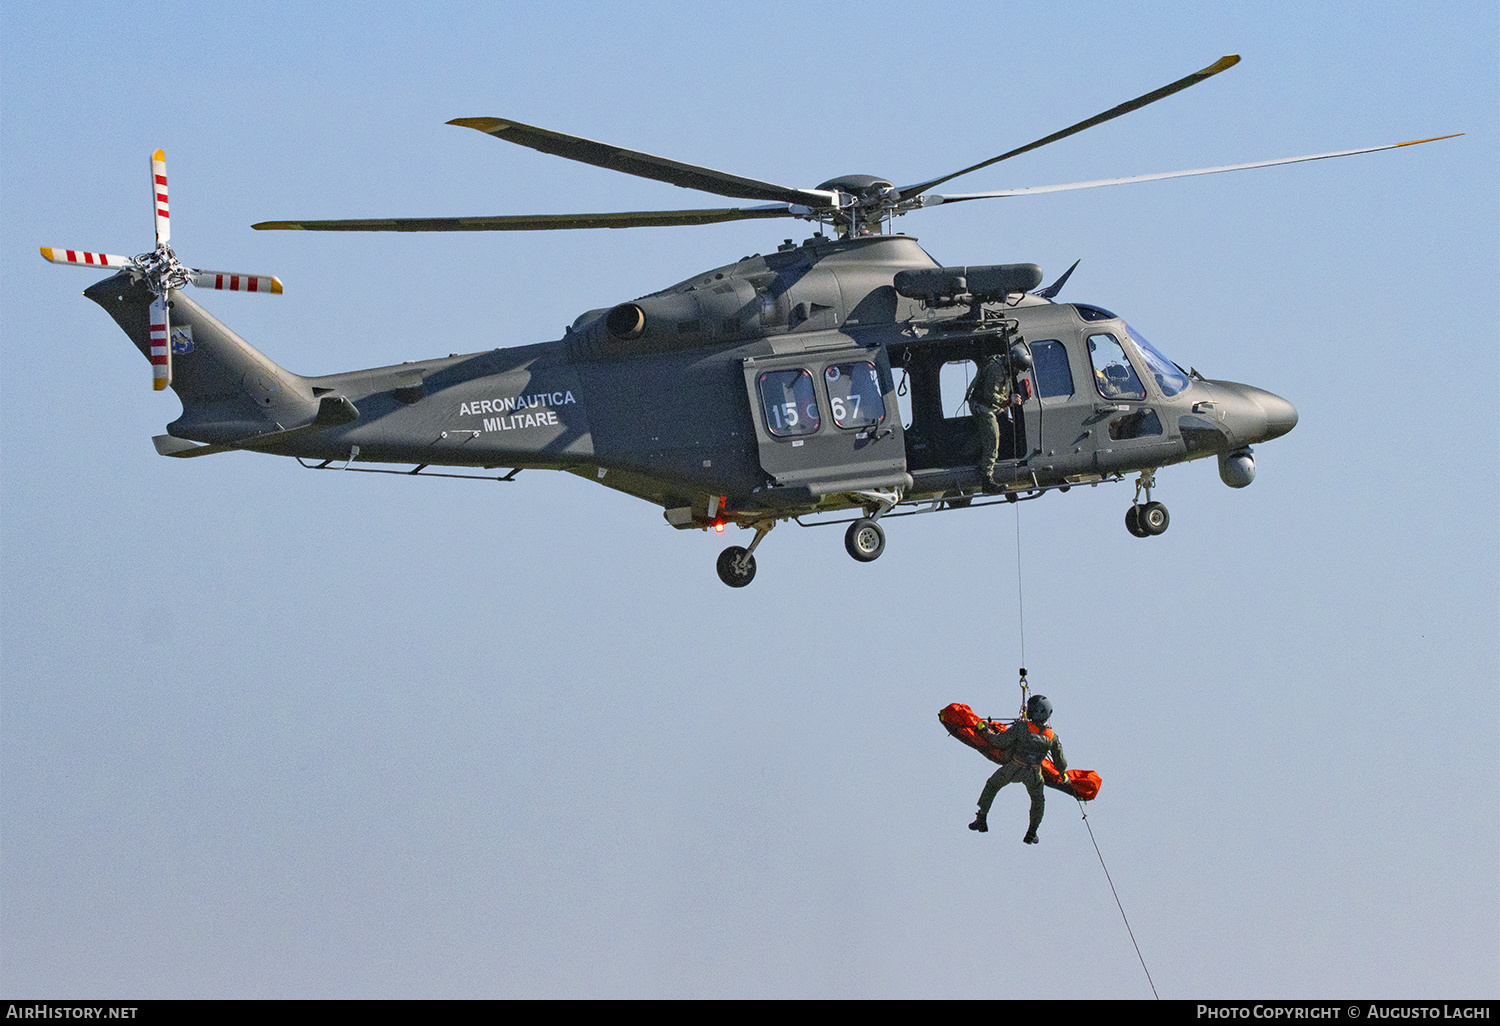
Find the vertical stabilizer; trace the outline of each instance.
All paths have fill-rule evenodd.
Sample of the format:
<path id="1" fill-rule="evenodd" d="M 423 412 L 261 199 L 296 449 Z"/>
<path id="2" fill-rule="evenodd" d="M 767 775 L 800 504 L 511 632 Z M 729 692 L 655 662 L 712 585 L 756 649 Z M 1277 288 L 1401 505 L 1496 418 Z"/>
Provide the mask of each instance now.
<path id="1" fill-rule="evenodd" d="M 260 434 L 308 425 L 317 414 L 318 404 L 310 385 L 300 376 L 283 369 L 178 290 L 172 288 L 167 295 L 170 313 L 171 388 L 183 402 L 183 416 L 167 427 L 170 435 L 210 443 L 236 442 Z M 107 311 L 147 359 L 152 359 L 151 312 L 154 295 L 145 283 L 125 272 L 92 285 L 84 294 Z"/>

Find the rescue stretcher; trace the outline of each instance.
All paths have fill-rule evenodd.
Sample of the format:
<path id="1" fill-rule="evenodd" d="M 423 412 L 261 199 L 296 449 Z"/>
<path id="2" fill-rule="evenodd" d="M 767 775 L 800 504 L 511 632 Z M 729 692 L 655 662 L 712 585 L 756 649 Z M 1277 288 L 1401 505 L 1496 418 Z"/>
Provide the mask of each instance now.
<path id="1" fill-rule="evenodd" d="M 952 703 L 939 712 L 939 719 L 952 736 L 981 753 L 993 762 L 1004 765 L 1011 761 L 1009 752 L 995 741 L 1022 721 L 1010 721 L 980 718 L 967 704 Z M 1058 771 L 1048 757 L 1041 764 L 1043 784 L 1083 801 L 1090 801 L 1096 797 L 1102 782 L 1100 777 L 1095 771 L 1068 769 L 1065 774 Z M 984 732 L 979 729 L 982 724 L 988 727 Z"/>

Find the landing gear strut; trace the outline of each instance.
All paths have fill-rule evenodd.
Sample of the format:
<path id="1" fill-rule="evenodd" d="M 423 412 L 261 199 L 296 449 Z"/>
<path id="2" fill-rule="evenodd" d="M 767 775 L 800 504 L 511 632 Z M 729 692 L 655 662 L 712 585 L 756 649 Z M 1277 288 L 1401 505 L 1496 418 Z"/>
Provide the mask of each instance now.
<path id="1" fill-rule="evenodd" d="M 721 580 L 730 587 L 739 588 L 746 586 L 753 580 L 756 572 L 756 564 L 753 553 L 765 536 L 775 525 L 775 520 L 755 525 L 756 536 L 749 547 L 731 546 L 722 551 L 717 560 L 716 569 Z"/>
<path id="2" fill-rule="evenodd" d="M 1136 492 L 1134 502 L 1125 515 L 1126 528 L 1133 536 L 1142 538 L 1164 533 L 1169 526 L 1170 518 L 1167 509 L 1162 503 L 1151 500 L 1151 490 L 1154 485 L 1154 470 L 1147 470 L 1142 472 L 1136 483 Z M 1140 501 L 1143 491 L 1147 501 L 1143 505 Z"/>

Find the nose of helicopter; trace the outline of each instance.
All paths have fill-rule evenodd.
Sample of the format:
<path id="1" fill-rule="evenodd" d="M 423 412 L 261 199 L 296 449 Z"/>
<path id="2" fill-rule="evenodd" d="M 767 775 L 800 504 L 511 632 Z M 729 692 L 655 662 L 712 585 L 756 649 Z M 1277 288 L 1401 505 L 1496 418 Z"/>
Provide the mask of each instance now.
<path id="1" fill-rule="evenodd" d="M 1266 413 L 1266 433 L 1263 440 L 1277 438 L 1290 432 L 1298 422 L 1298 414 L 1294 406 L 1286 399 L 1265 391 L 1256 390 L 1255 400 Z"/>
<path id="2" fill-rule="evenodd" d="M 1251 386 L 1241 386 L 1239 390 L 1261 413 L 1264 425 L 1260 430 L 1255 441 L 1265 441 L 1279 437 L 1291 431 L 1298 422 L 1298 414 L 1292 404 L 1283 398 L 1267 391 Z"/>
<path id="3" fill-rule="evenodd" d="M 1236 401 L 1231 404 L 1228 413 L 1234 434 L 1242 444 L 1266 441 L 1287 434 L 1297 425 L 1299 417 L 1295 408 L 1288 400 L 1269 392 L 1252 386 L 1235 383 L 1221 382 L 1234 394 Z"/>

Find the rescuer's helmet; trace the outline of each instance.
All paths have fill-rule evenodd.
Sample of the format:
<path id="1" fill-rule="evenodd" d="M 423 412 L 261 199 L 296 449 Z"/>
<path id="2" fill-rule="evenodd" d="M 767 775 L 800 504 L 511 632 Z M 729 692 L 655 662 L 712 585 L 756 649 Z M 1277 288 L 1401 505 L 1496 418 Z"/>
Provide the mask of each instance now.
<path id="1" fill-rule="evenodd" d="M 1039 725 L 1045 724 L 1052 714 L 1053 708 L 1051 703 L 1044 695 L 1032 695 L 1028 700 L 1026 707 L 1028 720 Z"/>

